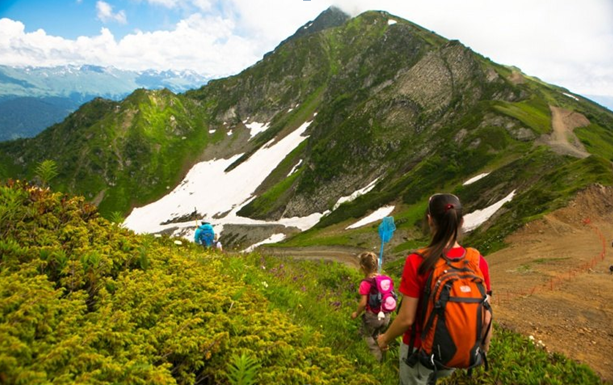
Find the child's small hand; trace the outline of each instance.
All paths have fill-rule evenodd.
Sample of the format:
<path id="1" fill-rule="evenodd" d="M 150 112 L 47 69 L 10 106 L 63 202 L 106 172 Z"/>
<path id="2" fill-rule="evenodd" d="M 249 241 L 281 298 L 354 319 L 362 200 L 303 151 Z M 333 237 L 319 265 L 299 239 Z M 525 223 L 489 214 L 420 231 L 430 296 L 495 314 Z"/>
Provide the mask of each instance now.
<path id="1" fill-rule="evenodd" d="M 358 313 L 354 311 L 351 315 L 352 320 L 353 319 L 357 318 L 358 314 Z"/>

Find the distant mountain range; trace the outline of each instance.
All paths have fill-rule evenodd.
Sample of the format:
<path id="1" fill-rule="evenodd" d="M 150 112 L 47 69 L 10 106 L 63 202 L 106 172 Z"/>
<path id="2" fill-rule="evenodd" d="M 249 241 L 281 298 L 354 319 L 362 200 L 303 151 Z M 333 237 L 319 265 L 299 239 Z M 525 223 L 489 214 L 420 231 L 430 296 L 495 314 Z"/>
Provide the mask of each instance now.
<path id="1" fill-rule="evenodd" d="M 80 66 L 36 67 L 16 67 L 0 66 L 0 141 L 24 137 L 32 137 L 50 125 L 60 122 L 81 105 L 97 97 L 115 100 L 120 100 L 138 88 L 155 89 L 166 88 L 177 93 L 202 86 L 207 83 L 209 79 L 191 71 L 130 71 L 92 65 Z"/>
<path id="2" fill-rule="evenodd" d="M 486 253 L 503 246 L 505 237 L 520 226 L 566 204 L 577 192 L 594 184 L 613 185 L 613 113 L 586 98 L 522 73 L 519 69 L 497 64 L 461 44 L 386 12 L 370 11 L 353 18 L 332 7 L 280 44 L 257 63 L 234 76 L 213 80 L 201 87 L 177 95 L 170 90 L 138 90 L 121 100 L 94 99 L 36 137 L 0 143 L 0 178 L 36 179 L 36 168 L 43 160 L 54 160 L 58 173 L 50 187 L 80 195 L 97 205 L 103 216 L 127 215 L 126 225 L 137 231 L 189 236 L 195 220 L 204 216 L 223 225 L 222 242 L 229 246 L 249 246 L 269 239 L 284 240 L 284 245 L 349 245 L 369 248 L 378 242 L 374 225 L 357 226 L 358 221 L 376 213 L 395 216 L 397 230 L 393 252 L 407 252 L 422 234 L 421 225 L 428 196 L 439 191 L 453 192 L 462 198 L 466 214 L 471 214 L 470 243 Z M 294 218 L 315 218 L 308 226 L 295 223 Z"/>

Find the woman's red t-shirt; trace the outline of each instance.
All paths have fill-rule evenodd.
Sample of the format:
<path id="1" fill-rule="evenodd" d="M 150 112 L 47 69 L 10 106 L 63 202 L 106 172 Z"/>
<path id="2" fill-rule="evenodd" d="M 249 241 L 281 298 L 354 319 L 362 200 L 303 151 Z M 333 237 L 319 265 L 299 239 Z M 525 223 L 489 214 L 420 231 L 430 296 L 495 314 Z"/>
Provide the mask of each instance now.
<path id="1" fill-rule="evenodd" d="M 421 299 L 425 286 L 427 278 L 427 274 L 421 275 L 418 274 L 419 267 L 424 258 L 418 254 L 411 254 L 407 257 L 401 279 L 399 290 L 402 294 L 409 297 Z M 480 256 L 479 267 L 483 273 L 487 290 L 490 294 L 491 288 L 489 270 L 487 262 L 483 256 Z M 460 258 L 465 255 L 465 249 L 461 247 L 449 249 L 447 257 L 451 259 L 455 259 Z M 416 326 L 416 339 L 414 347 L 418 349 L 421 345 L 421 327 L 415 321 L 413 326 Z M 408 345 L 410 343 L 411 327 L 403 334 L 403 342 Z M 418 304 L 418 311 L 419 313 L 422 304 Z M 417 313 L 415 319 L 419 318 Z"/>

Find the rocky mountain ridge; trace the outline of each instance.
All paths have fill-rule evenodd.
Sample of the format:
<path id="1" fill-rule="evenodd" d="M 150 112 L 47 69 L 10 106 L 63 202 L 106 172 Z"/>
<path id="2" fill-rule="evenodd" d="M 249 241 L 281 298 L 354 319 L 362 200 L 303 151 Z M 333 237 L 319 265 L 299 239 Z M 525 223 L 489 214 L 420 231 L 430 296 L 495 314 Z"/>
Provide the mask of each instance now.
<path id="1" fill-rule="evenodd" d="M 186 175 L 202 162 L 225 161 L 224 179 L 308 123 L 306 138 L 289 151 L 266 177 L 248 188 L 253 192 L 231 210 L 239 217 L 276 222 L 289 218 L 322 215 L 315 227 L 298 234 L 288 230 L 287 245 L 324 244 L 365 245 L 373 241 L 370 227 L 347 231 L 347 226 L 383 206 L 393 206 L 399 233 L 397 251 L 411 247 L 411 240 L 421 236 L 418 229 L 425 199 L 435 191 L 451 191 L 461 196 L 468 213 L 489 207 L 515 191 L 516 196 L 470 236 L 485 250 L 500 248 L 503 236 L 524 222 L 563 205 L 580 190 L 593 183 L 612 184 L 613 113 L 588 100 L 522 73 L 515 68 L 498 65 L 455 41 L 449 41 L 417 25 L 385 12 L 370 11 L 353 18 L 332 17 L 335 21 L 304 35 L 297 32 L 257 63 L 235 76 L 210 81 L 203 87 L 183 93 L 139 90 L 118 103 L 99 100 L 86 104 L 67 119 L 34 138 L 0 146 L 0 177 L 34 178 L 35 165 L 46 158 L 56 161 L 60 172 L 53 187 L 81 194 L 98 204 L 103 214 L 127 214 L 135 207 L 143 208 L 187 184 Z M 553 111 L 570 111 L 585 117 L 582 124 L 571 129 L 588 156 L 558 153 L 547 137 L 553 130 Z M 170 209 L 162 223 L 193 213 L 194 206 Z M 337 201 L 375 182 L 373 189 L 356 199 L 336 207 Z M 204 205 L 198 214 L 220 218 L 229 214 Z M 473 184 L 463 184 L 478 173 L 488 175 Z M 191 191 L 191 195 L 206 197 L 206 184 L 203 190 Z M 242 234 L 231 234 L 231 238 L 239 245 Z M 311 21 L 297 31 L 307 30 L 317 23 Z"/>

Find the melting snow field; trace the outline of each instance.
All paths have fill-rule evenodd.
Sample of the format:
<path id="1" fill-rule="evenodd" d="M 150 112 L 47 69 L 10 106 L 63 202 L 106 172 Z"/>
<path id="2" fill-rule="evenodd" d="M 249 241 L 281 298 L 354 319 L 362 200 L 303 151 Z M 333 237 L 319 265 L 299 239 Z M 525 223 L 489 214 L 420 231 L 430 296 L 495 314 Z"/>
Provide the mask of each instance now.
<path id="1" fill-rule="evenodd" d="M 380 208 L 368 216 L 363 218 L 357 222 L 345 228 L 347 229 L 355 229 L 382 219 L 390 214 L 394 210 L 395 206 L 385 206 Z"/>
<path id="2" fill-rule="evenodd" d="M 251 252 L 257 247 L 264 244 L 276 243 L 281 241 L 285 239 L 286 235 L 281 233 L 277 234 L 274 234 L 270 237 L 247 248 L 241 251 L 247 253 Z"/>
<path id="3" fill-rule="evenodd" d="M 173 235 L 180 235 L 192 240 L 197 222 L 193 221 L 161 225 L 162 222 L 191 214 L 195 210 L 213 223 L 219 234 L 225 224 L 263 224 L 278 223 L 287 226 L 293 226 L 305 230 L 315 225 L 323 214 L 316 213 L 304 218 L 284 218 L 275 222 L 268 222 L 241 217 L 235 213 L 253 198 L 252 193 L 289 153 L 307 138 L 304 133 L 311 122 L 306 122 L 293 132 L 274 144 L 270 142 L 257 151 L 247 160 L 229 172 L 223 171 L 243 154 L 238 154 L 229 159 L 221 159 L 198 163 L 188 173 L 183 181 L 170 193 L 156 202 L 133 210 L 124 223 L 126 227 L 138 233 L 155 233 L 171 228 L 178 228 Z M 258 124 L 258 130 L 269 126 Z M 250 131 L 254 136 L 255 125 Z"/>
<path id="4" fill-rule="evenodd" d="M 342 197 L 337 201 L 332 210 L 336 210 L 341 204 L 346 202 L 350 202 L 354 200 L 360 196 L 365 194 L 372 190 L 375 187 L 376 183 L 379 179 L 380 178 L 377 178 L 368 185 L 362 189 L 356 191 L 348 196 Z"/>
<path id="5" fill-rule="evenodd" d="M 265 131 L 270 127 L 270 123 L 259 123 L 255 122 L 247 124 L 246 122 L 247 121 L 243 122 L 250 131 L 251 139 L 259 133 Z"/>
<path id="6" fill-rule="evenodd" d="M 470 232 L 478 227 L 486 221 L 497 211 L 506 203 L 511 201 L 513 199 L 516 190 L 513 190 L 511 193 L 501 200 L 490 206 L 482 210 L 477 210 L 471 213 L 464 215 L 464 223 L 463 228 L 464 232 Z"/>
<path id="7" fill-rule="evenodd" d="M 464 185 L 468 185 L 473 183 L 483 178 L 488 175 L 490 174 L 488 173 L 483 173 L 469 179 L 462 184 Z"/>

